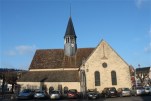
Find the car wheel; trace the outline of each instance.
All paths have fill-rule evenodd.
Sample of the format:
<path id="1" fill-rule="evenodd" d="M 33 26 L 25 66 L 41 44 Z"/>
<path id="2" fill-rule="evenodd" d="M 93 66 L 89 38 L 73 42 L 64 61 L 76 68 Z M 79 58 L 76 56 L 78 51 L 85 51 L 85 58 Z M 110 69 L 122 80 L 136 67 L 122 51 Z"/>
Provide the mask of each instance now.
<path id="1" fill-rule="evenodd" d="M 105 93 L 105 98 L 107 98 L 108 97 Z"/>
<path id="2" fill-rule="evenodd" d="M 133 94 L 130 94 L 130 98 L 132 95 Z"/>

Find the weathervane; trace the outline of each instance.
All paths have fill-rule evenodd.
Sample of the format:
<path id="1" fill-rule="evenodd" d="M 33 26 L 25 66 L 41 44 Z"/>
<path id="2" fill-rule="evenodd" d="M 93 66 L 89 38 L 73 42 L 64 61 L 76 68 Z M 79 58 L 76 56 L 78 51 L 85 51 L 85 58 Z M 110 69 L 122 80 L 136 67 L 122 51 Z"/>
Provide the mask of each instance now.
<path id="1" fill-rule="evenodd" d="M 70 3 L 70 18 L 71 16 L 71 1 Z"/>

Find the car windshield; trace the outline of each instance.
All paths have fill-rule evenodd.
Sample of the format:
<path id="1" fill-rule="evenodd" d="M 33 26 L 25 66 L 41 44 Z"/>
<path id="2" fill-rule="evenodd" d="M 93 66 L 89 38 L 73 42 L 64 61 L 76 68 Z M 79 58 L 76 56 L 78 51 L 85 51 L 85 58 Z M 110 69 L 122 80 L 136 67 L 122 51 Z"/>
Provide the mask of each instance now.
<path id="1" fill-rule="evenodd" d="M 151 89 L 147 87 L 148 88 L 144 88 L 147 90 Z"/>
<path id="2" fill-rule="evenodd" d="M 59 94 L 59 91 L 52 91 L 53 94 Z"/>
<path id="3" fill-rule="evenodd" d="M 110 91 L 115 91 L 117 89 L 113 88 L 109 88 Z"/>
<path id="4" fill-rule="evenodd" d="M 142 87 L 138 87 L 135 89 L 145 89 Z"/>
<path id="5" fill-rule="evenodd" d="M 21 92 L 26 93 L 28 93 L 32 91 L 28 89 L 27 89 L 26 89 Z"/>
<path id="6" fill-rule="evenodd" d="M 42 91 L 37 91 L 34 93 L 45 93 Z"/>
<path id="7" fill-rule="evenodd" d="M 88 94 L 96 94 L 96 92 L 88 92 Z"/>
<path id="8" fill-rule="evenodd" d="M 91 89 L 89 90 L 87 91 L 89 92 L 95 92 L 95 90 Z"/>
<path id="9" fill-rule="evenodd" d="M 69 92 L 76 93 L 77 91 L 73 89 L 74 90 L 69 90 Z"/>
<path id="10" fill-rule="evenodd" d="M 129 91 L 129 88 L 123 88 L 123 91 Z"/>

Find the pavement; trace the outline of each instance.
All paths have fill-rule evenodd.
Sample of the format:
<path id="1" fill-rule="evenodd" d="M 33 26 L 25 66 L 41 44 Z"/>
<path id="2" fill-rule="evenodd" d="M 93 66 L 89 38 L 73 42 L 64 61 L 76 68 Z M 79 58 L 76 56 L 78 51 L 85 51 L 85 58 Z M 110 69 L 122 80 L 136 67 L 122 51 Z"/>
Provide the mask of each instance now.
<path id="1" fill-rule="evenodd" d="M 0 101 L 10 101 L 11 97 L 13 94 L 6 94 L 4 95 L 0 95 Z"/>
<path id="2" fill-rule="evenodd" d="M 122 97 L 108 98 L 100 98 L 92 101 L 151 101 L 151 96 L 133 96 L 129 97 Z M 3 99 L 1 95 L 0 97 L 0 101 L 50 101 L 50 99 L 44 100 L 34 100 L 36 99 L 28 100 L 21 100 L 11 99 L 11 95 L 6 95 Z M 93 100 L 83 99 L 62 99 L 58 100 L 55 101 L 91 101 Z"/>

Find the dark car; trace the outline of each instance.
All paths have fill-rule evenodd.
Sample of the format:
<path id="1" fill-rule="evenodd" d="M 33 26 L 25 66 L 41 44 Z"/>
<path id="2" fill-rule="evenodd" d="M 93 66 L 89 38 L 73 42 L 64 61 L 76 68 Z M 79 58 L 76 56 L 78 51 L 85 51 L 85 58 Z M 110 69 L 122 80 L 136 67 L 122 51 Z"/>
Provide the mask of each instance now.
<path id="1" fill-rule="evenodd" d="M 115 87 L 106 87 L 108 88 L 104 88 L 102 92 L 102 95 L 107 98 L 108 97 L 117 97 L 117 91 Z"/>
<path id="2" fill-rule="evenodd" d="M 69 91 L 68 89 L 67 98 L 78 98 L 79 94 L 78 96 L 78 93 L 76 89 L 70 89 Z"/>
<path id="3" fill-rule="evenodd" d="M 48 93 L 45 91 L 37 90 L 36 92 L 35 90 L 34 98 L 37 99 L 48 99 L 49 97 Z"/>
<path id="4" fill-rule="evenodd" d="M 17 97 L 17 99 L 33 99 L 34 97 L 34 91 L 30 89 L 24 89 L 22 92 L 21 91 Z"/>
<path id="5" fill-rule="evenodd" d="M 118 96 L 122 97 L 125 96 L 131 96 L 131 90 L 128 88 L 118 88 L 117 90 Z"/>
<path id="6" fill-rule="evenodd" d="M 96 90 L 92 89 L 89 89 L 87 93 L 87 98 L 90 99 L 95 99 L 99 98 L 99 94 Z"/>

